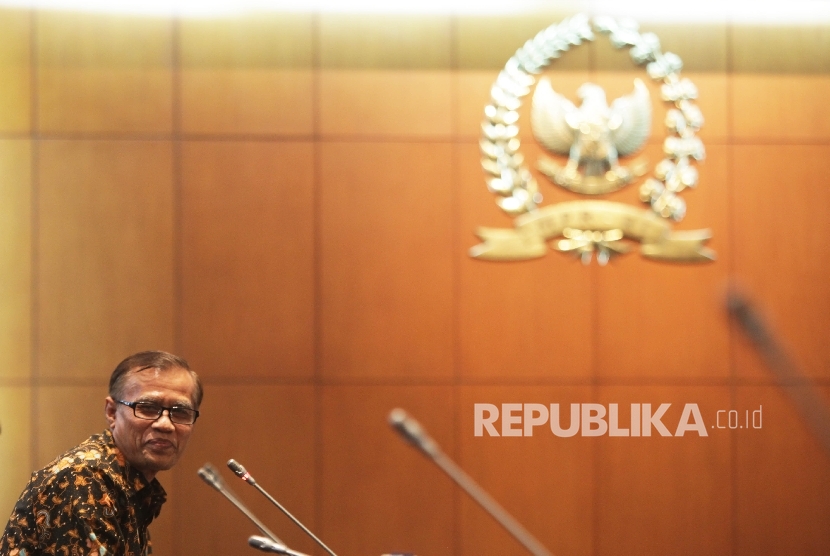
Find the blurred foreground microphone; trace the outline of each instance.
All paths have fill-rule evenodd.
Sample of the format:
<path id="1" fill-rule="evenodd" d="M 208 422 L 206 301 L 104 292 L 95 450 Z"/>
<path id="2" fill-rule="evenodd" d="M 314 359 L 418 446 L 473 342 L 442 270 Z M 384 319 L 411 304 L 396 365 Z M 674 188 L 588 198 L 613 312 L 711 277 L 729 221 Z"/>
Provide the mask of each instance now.
<path id="1" fill-rule="evenodd" d="M 228 467 L 239 477 L 244 481 L 254 487 L 259 491 L 281 511 L 320 546 L 332 556 L 337 555 L 328 547 L 306 527 L 276 500 L 260 486 L 256 481 L 247 471 L 243 466 L 233 459 L 230 459 L 227 463 Z"/>
<path id="2" fill-rule="evenodd" d="M 274 542 L 283 545 L 284 543 L 253 515 L 236 497 L 226 486 L 224 482 L 214 466 L 207 462 L 196 472 L 206 483 L 214 488 L 222 494 L 244 514 L 248 519 L 252 521 L 257 528 Z"/>
<path id="3" fill-rule="evenodd" d="M 731 291 L 727 298 L 727 310 L 738 322 L 746 334 L 761 354 L 768 368 L 777 380 L 777 384 L 790 396 L 800 414 L 830 456 L 830 410 L 817 388 L 795 365 L 770 331 L 761 317 L 749 301 L 736 291 Z"/>
<path id="4" fill-rule="evenodd" d="M 552 556 L 550 552 L 471 478 L 447 456 L 443 453 L 437 444 L 425 431 L 418 422 L 409 416 L 403 409 L 398 408 L 391 411 L 389 418 L 389 423 L 405 440 L 417 448 L 430 459 L 434 461 L 448 476 L 481 506 L 520 543 L 532 554 L 536 556 Z"/>
<path id="5" fill-rule="evenodd" d="M 261 551 L 265 552 L 281 554 L 289 556 L 308 556 L 304 554 L 290 549 L 283 545 L 261 536 L 250 536 L 247 543 L 252 547 Z"/>

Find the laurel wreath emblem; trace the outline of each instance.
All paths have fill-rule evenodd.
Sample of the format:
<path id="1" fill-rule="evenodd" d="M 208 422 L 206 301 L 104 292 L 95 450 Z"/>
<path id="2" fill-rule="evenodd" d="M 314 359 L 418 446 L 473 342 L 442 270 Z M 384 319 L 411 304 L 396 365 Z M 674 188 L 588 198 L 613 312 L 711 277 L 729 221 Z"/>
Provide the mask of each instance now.
<path id="1" fill-rule="evenodd" d="M 491 102 L 485 107 L 481 141 L 482 167 L 489 176 L 487 182 L 488 189 L 499 196 L 496 202 L 508 215 L 516 216 L 536 210 L 543 199 L 535 178 L 524 165 L 524 159 L 519 151 L 520 145 L 517 110 L 536 82 L 536 75 L 570 48 L 595 38 L 589 17 L 580 14 L 548 27 L 526 42 L 508 61 L 491 88 Z M 698 184 L 698 173 L 692 161 L 705 158 L 704 144 L 696 135 L 703 124 L 702 112 L 693 102 L 697 97 L 697 88 L 689 79 L 680 77 L 682 62 L 677 54 L 661 52 L 660 41 L 654 33 L 639 33 L 637 23 L 629 20 L 617 21 L 608 17 L 598 17 L 593 20 L 595 30 L 608 35 L 614 48 L 630 47 L 630 56 L 637 65 L 646 65 L 646 73 L 655 81 L 662 80 L 661 95 L 663 100 L 672 105 L 665 117 L 667 132 L 663 147 L 666 157 L 655 166 L 654 171 L 640 186 L 640 200 L 650 205 L 652 211 L 661 218 L 679 221 L 685 216 L 686 205 L 679 192 L 694 187 Z"/>

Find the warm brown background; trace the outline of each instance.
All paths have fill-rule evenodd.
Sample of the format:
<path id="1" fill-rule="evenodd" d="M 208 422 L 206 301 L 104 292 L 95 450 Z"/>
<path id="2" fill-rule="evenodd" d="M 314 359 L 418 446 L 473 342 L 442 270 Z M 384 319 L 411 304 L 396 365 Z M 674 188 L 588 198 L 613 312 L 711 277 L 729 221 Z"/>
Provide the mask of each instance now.
<path id="1" fill-rule="evenodd" d="M 187 357 L 204 378 L 207 398 L 188 453 L 175 471 L 161 476 L 171 501 L 153 528 L 158 555 L 253 553 L 245 539 L 256 532 L 230 504 L 196 478 L 196 468 L 210 460 L 254 511 L 297 550 L 314 551 L 312 544 L 257 493 L 232 477 L 223 462 L 236 457 L 276 497 L 342 556 L 409 550 L 422 556 L 520 554 L 524 551 L 424 458 L 402 443 L 384 423 L 390 408 L 403 406 L 424 423 L 443 448 L 559 556 L 645 554 L 830 554 L 830 462 L 723 309 L 723 293 L 731 281 L 751 292 L 802 368 L 826 390 L 830 383 L 830 186 L 830 24 L 752 27 L 725 21 L 702 25 L 643 25 L 686 62 L 683 73 L 699 87 L 707 155 L 698 189 L 684 193 L 689 213 L 678 229 L 712 228 L 718 262 L 695 266 L 658 264 L 631 253 L 600 269 L 555 252 L 532 262 L 497 264 L 468 259 L 476 226 L 511 226 L 485 187 L 478 151 L 479 126 L 494 76 L 523 42 L 568 13 L 552 12 L 517 17 L 377 16 L 269 14 L 216 21 L 0 10 L 0 512 L 8 512 L 31 471 L 105 424 L 102 413 L 107 374 L 124 355 L 147 348 L 170 349 Z M 708 438 L 558 438 L 543 432 L 531 438 L 474 438 L 474 402 L 591 403 L 672 403 L 668 426 L 672 428 L 684 403 L 698 403 L 709 427 L 718 409 L 763 410 L 763 430 L 713 431 Z M 572 98 L 579 83 L 594 79 L 615 99 L 645 74 L 601 39 L 567 54 L 548 69 L 556 88 Z M 656 100 L 655 126 L 646 155 L 659 160 L 664 106 Z M 520 122 L 529 161 L 538 153 L 525 118 Z M 546 202 L 572 198 L 543 182 Z M 634 187 L 609 197 L 636 203 Z"/>

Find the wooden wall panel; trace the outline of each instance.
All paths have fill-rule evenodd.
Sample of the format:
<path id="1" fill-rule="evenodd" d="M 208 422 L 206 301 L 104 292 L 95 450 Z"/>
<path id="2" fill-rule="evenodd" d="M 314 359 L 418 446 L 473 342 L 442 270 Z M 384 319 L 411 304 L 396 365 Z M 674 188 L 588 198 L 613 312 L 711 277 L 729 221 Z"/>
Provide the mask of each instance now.
<path id="1" fill-rule="evenodd" d="M 262 14 L 229 18 L 183 19 L 181 23 L 181 52 L 182 130 L 186 133 L 312 134 L 313 130 L 312 16 L 308 14 L 285 14 Z"/>
<path id="2" fill-rule="evenodd" d="M 249 535 L 261 534 L 245 516 L 218 492 L 197 477 L 197 470 L 208 461 L 217 469 L 229 489 L 272 531 L 294 549 L 311 554 L 314 549 L 314 543 L 263 496 L 231 473 L 225 462 L 234 458 L 247 469 L 259 484 L 311 530 L 320 535 L 315 512 L 315 476 L 317 413 L 313 387 L 309 385 L 268 385 L 264 384 L 232 385 L 207 384 L 200 415 L 184 457 L 172 472 L 177 498 L 167 510 L 175 517 L 174 554 L 228 554 L 246 552 Z"/>
<path id="3" fill-rule="evenodd" d="M 576 262 L 571 255 L 551 251 L 541 260 L 517 262 L 497 262 L 470 259 L 467 250 L 481 242 L 474 234 L 478 227 L 513 228 L 513 223 L 496 204 L 496 196 L 488 191 L 479 161 L 478 144 L 462 144 L 457 147 L 456 162 L 460 187 L 460 203 L 459 234 L 462 240 L 454 255 L 458 258 L 459 288 L 458 292 L 460 372 L 465 379 L 513 380 L 530 378 L 558 381 L 589 378 L 594 364 L 593 336 L 594 316 L 591 298 L 591 269 Z M 528 166 L 535 160 L 534 149 L 526 148 Z M 543 191 L 545 196 L 556 193 L 549 188 Z M 553 345 L 568 347 L 561 350 Z"/>
<path id="4" fill-rule="evenodd" d="M 827 517 L 830 513 L 830 456 L 806 428 L 790 399 L 777 388 L 768 386 L 746 386 L 737 388 L 736 405 L 743 419 L 744 411 L 761 411 L 758 422 L 762 428 L 736 432 L 736 439 L 736 555 L 760 554 L 771 555 L 823 553 L 830 544 L 830 530 L 826 527 Z M 830 403 L 830 392 L 824 387 L 824 399 Z"/>
<path id="5" fill-rule="evenodd" d="M 312 176 L 312 146 L 306 143 L 226 142 L 185 142 L 182 153 L 182 351 L 200 372 L 209 377 L 310 377 L 313 371 L 314 309 L 314 226 Z"/>
<path id="6" fill-rule="evenodd" d="M 28 386 L 10 386 L 0 385 L 0 470 L 0 506 L 3 514 L 10 513 L 22 490 L 29 479 L 33 466 L 31 455 L 32 432 L 31 405 L 32 389 Z"/>
<path id="7" fill-rule="evenodd" d="M 319 78 L 319 132 L 327 136 L 355 135 L 371 138 L 386 136 L 413 138 L 448 138 L 452 131 L 451 75 L 448 71 L 428 70 L 411 71 L 395 70 L 349 70 L 327 69 L 321 72 Z"/>
<path id="8" fill-rule="evenodd" d="M 652 33 L 656 35 L 659 41 L 661 51 L 674 53 L 681 57 L 683 64 L 683 75 L 688 71 L 699 72 L 725 72 L 728 68 L 730 53 L 730 29 L 725 19 L 709 12 L 705 22 L 688 20 L 681 23 L 673 22 L 642 21 L 637 31 L 642 34 Z M 598 34 L 596 41 L 595 67 L 602 73 L 630 68 L 633 64 L 629 46 L 617 50 L 607 37 Z"/>
<path id="9" fill-rule="evenodd" d="M 632 553 L 658 555 L 672 553 L 732 554 L 732 526 L 733 489 L 731 469 L 730 430 L 715 429 L 717 411 L 731 409 L 730 389 L 723 387 L 629 386 L 604 386 L 599 388 L 598 401 L 607 407 L 612 403 L 619 404 L 620 427 L 630 428 L 631 403 L 650 403 L 653 413 L 664 403 L 671 404 L 661 421 L 672 435 L 676 434 L 686 404 L 697 404 L 708 436 L 701 436 L 695 431 L 684 432 L 683 436 L 661 436 L 654 428 L 650 437 L 599 437 L 595 446 L 596 505 L 597 517 L 595 533 L 597 541 L 596 554 L 605 555 Z"/>
<path id="10" fill-rule="evenodd" d="M 313 132 L 312 107 L 312 91 L 313 73 L 307 70 L 251 69 L 188 69 L 183 72 L 182 83 L 182 128 L 186 133 L 203 134 L 215 133 L 309 135 Z"/>
<path id="11" fill-rule="evenodd" d="M 661 144 L 668 134 L 665 123 L 667 111 L 676 107 L 674 103 L 663 101 L 661 92 L 662 80 L 654 80 L 649 77 L 645 67 L 638 67 L 632 62 L 627 66 L 633 69 L 600 72 L 592 75 L 589 81 L 599 85 L 605 90 L 608 104 L 621 97 L 630 94 L 634 91 L 634 79 L 640 79 L 648 87 L 652 106 L 651 134 L 648 141 Z M 701 111 L 704 117 L 704 124 L 698 134 L 705 146 L 710 146 L 712 141 L 719 143 L 725 142 L 729 133 L 726 115 L 728 100 L 728 80 L 725 74 L 695 73 L 681 71 L 681 78 L 690 80 L 698 92 L 698 97 L 693 102 Z M 561 91 L 576 105 L 580 104 L 575 88 L 569 91 Z M 654 160 L 652 165 L 658 161 Z"/>
<path id="12" fill-rule="evenodd" d="M 478 145 L 483 109 L 498 71 L 525 41 L 571 12 L 567 4 L 518 15 L 352 15 L 302 12 L 199 19 L 101 15 L 41 10 L 0 10 L 0 278 L 6 301 L 0 309 L 0 452 L 14 449 L 15 461 L 0 474 L 0 501 L 10 507 L 28 471 L 105 425 L 100 410 L 107 375 L 118 360 L 139 349 L 162 348 L 185 354 L 206 380 L 207 397 L 191 448 L 176 471 L 161 476 L 171 499 L 153 530 L 157 554 L 217 554 L 241 551 L 254 526 L 194 475 L 201 463 L 212 460 L 255 512 L 300 551 L 321 553 L 265 500 L 225 471 L 224 460 L 234 456 L 339 553 L 483 554 L 521 549 L 442 474 L 389 430 L 385 417 L 396 404 L 409 409 L 453 456 L 558 554 L 676 553 L 751 554 L 828 553 L 827 461 L 771 380 L 754 349 L 724 312 L 722 294 L 730 282 L 746 289 L 803 368 L 827 389 L 828 235 L 823 178 L 828 172 L 828 25 L 745 26 L 724 22 L 642 25 L 684 60 L 683 74 L 698 86 L 707 152 L 698 189 L 683 193 L 690 211 L 677 229 L 713 228 L 717 262 L 699 266 L 655 264 L 631 254 L 601 268 L 553 251 L 535 262 L 491 263 L 468 258 L 477 226 L 513 227 L 485 186 Z M 684 402 L 699 402 L 708 426 L 712 411 L 764 407 L 764 429 L 724 431 L 706 438 L 476 438 L 471 431 L 472 403 L 481 402 L 672 402 L 675 416 Z M 573 100 L 579 84 L 595 80 L 613 100 L 646 73 L 599 36 L 597 42 L 572 49 L 545 70 L 557 90 Z M 527 97 L 520 110 L 521 149 L 547 203 L 579 198 L 549 183 L 534 169 L 542 150 L 533 139 Z M 652 81 L 653 134 L 644 153 L 653 163 L 662 157 L 664 106 Z M 638 205 L 636 187 L 604 197 Z"/>
<path id="13" fill-rule="evenodd" d="M 173 227 L 172 148 L 168 141 L 84 141 L 42 141 L 39 154 L 38 243 L 38 356 L 40 377 L 105 377 L 126 355 L 145 349 L 173 350 Z"/>
<path id="14" fill-rule="evenodd" d="M 322 373 L 328 379 L 347 377 L 449 378 L 452 374 L 453 356 L 452 300 L 453 287 L 451 147 L 445 144 L 405 143 L 322 143 L 320 158 L 321 205 L 320 210 L 320 280 Z"/>
<path id="15" fill-rule="evenodd" d="M 397 407 L 403 408 L 419 421 L 446 453 L 451 454 L 455 451 L 452 387 L 443 386 L 343 386 L 324 386 L 321 399 L 321 497 L 317 504 L 323 521 L 319 535 L 337 554 L 373 554 L 404 553 L 446 555 L 454 553 L 454 524 L 455 492 L 450 483 L 434 465 L 397 435 L 387 424 L 388 412 Z"/>
<path id="16" fill-rule="evenodd" d="M 0 297 L 3 301 L 0 305 L 0 384 L 7 380 L 24 381 L 31 376 L 31 319 L 32 285 L 31 256 L 32 240 L 31 233 L 32 221 L 31 141 L 26 140 L 0 140 L 0 235 L 3 239 L 0 245 Z"/>
<path id="17" fill-rule="evenodd" d="M 830 32 L 825 22 L 817 21 L 798 24 L 783 21 L 779 25 L 735 24 L 730 28 L 732 69 L 739 73 L 756 73 L 827 74 L 830 70 Z"/>
<path id="18" fill-rule="evenodd" d="M 2 8 L 0 12 L 0 74 L 4 75 L 0 83 L 0 132 L 28 132 L 31 128 L 31 14 L 25 10 Z"/>
<path id="19" fill-rule="evenodd" d="M 36 468 L 42 467 L 91 435 L 104 431 L 107 427 L 104 409 L 110 372 L 100 372 L 95 385 L 71 386 L 42 386 L 37 389 L 36 394 L 37 457 Z M 117 365 L 118 361 L 112 363 L 113 368 Z"/>
<path id="20" fill-rule="evenodd" d="M 569 438 L 556 437 L 552 432 L 549 423 L 533 428 L 532 436 L 502 436 L 504 412 L 501 404 L 534 403 L 548 406 L 557 402 L 563 410 L 562 425 L 567 427 L 571 403 L 586 403 L 592 400 L 591 386 L 507 386 L 471 386 L 461 388 L 459 399 L 459 453 L 457 461 L 466 472 L 535 537 L 554 554 L 585 555 L 594 553 L 595 540 L 590 526 L 595 520 L 594 491 L 595 441 L 579 435 Z M 460 546 L 456 553 L 467 555 L 500 553 L 505 554 L 524 553 L 524 548 L 475 502 L 465 494 L 460 494 Z M 482 436 L 475 436 L 475 404 L 493 404 L 499 408 L 499 419 L 495 427 L 501 436 L 492 437 L 482 430 Z M 525 421 L 510 428 L 522 430 Z"/>
<path id="21" fill-rule="evenodd" d="M 325 69 L 382 69 L 387 68 L 413 70 L 422 69 L 448 69 L 452 62 L 452 19 L 445 15 L 415 14 L 403 14 L 341 13 L 334 12 L 318 14 L 319 35 L 318 40 L 320 66 Z"/>
<path id="22" fill-rule="evenodd" d="M 511 56 L 530 39 L 551 25 L 560 22 L 566 17 L 575 13 L 558 2 L 556 6 L 540 6 L 532 13 L 507 13 L 494 17 L 490 15 L 460 15 L 456 17 L 456 42 L 454 46 L 458 68 L 462 70 L 500 70 Z M 588 44 L 583 47 L 572 49 L 555 62 L 558 69 L 581 71 L 589 67 L 595 54 L 593 45 Z"/>
<path id="23" fill-rule="evenodd" d="M 827 74 L 811 75 L 754 74 L 733 74 L 731 78 L 733 91 L 730 109 L 733 122 L 734 137 L 744 142 L 759 143 L 780 142 L 784 143 L 826 141 L 830 136 L 830 108 L 824 100 L 830 95 L 830 78 Z"/>
<path id="24" fill-rule="evenodd" d="M 158 133 L 172 131 L 172 26 L 167 19 L 122 15 L 37 11 L 37 85 L 39 130 L 43 132 L 61 132 Z"/>
<path id="25" fill-rule="evenodd" d="M 646 378 L 667 378 L 683 380 L 694 378 L 726 378 L 730 372 L 729 360 L 725 355 L 728 349 L 728 327 L 725 297 L 729 280 L 730 253 L 728 153 L 724 147 L 712 145 L 707 148 L 707 160 L 695 164 L 699 171 L 699 185 L 694 189 L 687 189 L 681 195 L 687 204 L 687 215 L 680 223 L 671 223 L 674 230 L 710 230 L 713 237 L 706 245 L 716 252 L 716 261 L 691 264 L 652 261 L 643 258 L 636 251 L 612 260 L 607 267 L 597 273 L 598 333 L 598 374 L 604 377 L 617 379 Z M 637 198 L 637 187 L 629 187 L 608 197 L 613 200 L 646 208 Z M 663 155 L 655 144 L 642 154 L 653 167 Z"/>
<path id="26" fill-rule="evenodd" d="M 456 138 L 466 140 L 479 140 L 482 136 L 482 123 L 484 119 L 484 108 L 491 103 L 490 92 L 502 68 L 494 70 L 467 70 L 454 72 L 454 91 L 456 100 L 454 104 L 455 130 Z M 563 70 L 556 62 L 536 78 L 548 77 L 554 90 L 562 94 L 577 104 L 576 91 L 580 85 L 591 79 L 589 71 Z M 517 124 L 521 140 L 531 144 L 535 141 L 531 124 L 532 92 L 523 98 L 522 104 L 517 110 L 519 117 Z M 509 56 L 504 59 L 503 64 L 508 61 Z"/>
<path id="27" fill-rule="evenodd" d="M 451 62 L 451 19 L 446 16 L 385 14 L 320 14 L 319 35 L 318 130 L 325 135 L 355 135 L 373 137 L 380 135 L 407 137 L 448 137 L 452 130 L 452 79 L 449 70 Z"/>
<path id="28" fill-rule="evenodd" d="M 735 280 L 756 303 L 772 329 L 808 375 L 827 378 L 830 371 L 830 348 L 827 341 L 827 329 L 830 324 L 830 298 L 827 289 L 827 276 L 830 271 L 830 223 L 823 208 L 829 202 L 827 189 L 817 177 L 830 171 L 830 148 L 823 145 L 740 145 L 734 147 L 735 183 L 734 229 L 735 233 Z M 752 352 L 742 349 L 737 351 L 736 368 L 741 377 L 769 378 Z"/>

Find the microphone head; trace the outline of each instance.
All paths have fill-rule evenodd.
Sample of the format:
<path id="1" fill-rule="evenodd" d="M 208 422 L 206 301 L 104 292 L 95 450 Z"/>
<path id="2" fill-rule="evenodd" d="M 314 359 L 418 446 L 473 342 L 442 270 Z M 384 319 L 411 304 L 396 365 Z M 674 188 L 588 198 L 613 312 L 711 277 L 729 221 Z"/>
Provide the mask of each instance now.
<path id="1" fill-rule="evenodd" d="M 198 476 L 204 480 L 208 484 L 218 490 L 222 490 L 223 482 L 215 467 L 214 467 L 209 463 L 205 463 L 197 472 Z"/>
<path id="2" fill-rule="evenodd" d="M 231 469 L 233 473 L 239 477 L 244 481 L 249 483 L 253 485 L 256 482 L 242 465 L 235 460 L 231 459 L 227 461 L 227 466 Z"/>
<path id="3" fill-rule="evenodd" d="M 735 318 L 752 341 L 762 347 L 771 344 L 770 334 L 764 322 L 761 317 L 750 302 L 742 295 L 739 292 L 733 291 L 728 294 L 726 303 L 728 312 Z"/>
<path id="4" fill-rule="evenodd" d="M 249 545 L 254 548 L 264 552 L 278 553 L 285 554 L 284 547 L 265 537 L 259 536 L 250 536 L 248 540 Z"/>
<path id="5" fill-rule="evenodd" d="M 439 453 L 439 449 L 437 444 L 429 436 L 420 424 L 414 419 L 409 416 L 406 411 L 400 408 L 395 408 L 390 413 L 388 419 L 390 424 L 405 440 L 413 445 L 429 457 L 434 459 Z"/>

